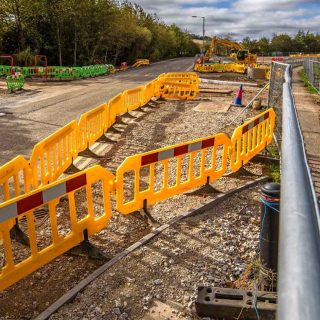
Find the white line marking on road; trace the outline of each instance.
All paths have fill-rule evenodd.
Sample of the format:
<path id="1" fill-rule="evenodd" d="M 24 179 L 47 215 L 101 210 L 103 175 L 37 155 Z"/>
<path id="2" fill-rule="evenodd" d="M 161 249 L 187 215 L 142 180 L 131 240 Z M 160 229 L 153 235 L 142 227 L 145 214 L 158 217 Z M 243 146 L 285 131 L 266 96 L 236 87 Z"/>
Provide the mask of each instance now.
<path id="1" fill-rule="evenodd" d="M 193 68 L 193 64 L 185 70 L 188 72 L 191 71 Z"/>

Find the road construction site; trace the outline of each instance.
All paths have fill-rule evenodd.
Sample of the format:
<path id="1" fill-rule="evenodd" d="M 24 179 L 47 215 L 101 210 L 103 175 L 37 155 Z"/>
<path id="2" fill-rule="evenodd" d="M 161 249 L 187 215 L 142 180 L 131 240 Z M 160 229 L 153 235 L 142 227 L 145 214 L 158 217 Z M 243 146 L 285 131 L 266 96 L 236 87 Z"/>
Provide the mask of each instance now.
<path id="1" fill-rule="evenodd" d="M 147 212 L 125 215 L 119 210 L 115 199 L 111 197 L 111 215 L 109 225 L 90 237 L 90 242 L 101 256 L 93 258 L 81 249 L 68 251 L 11 286 L 0 294 L 0 311 L 2 319 L 161 319 L 200 319 L 195 310 L 195 303 L 199 286 L 238 288 L 255 292 L 259 284 L 257 258 L 260 236 L 261 187 L 279 171 L 279 161 L 276 157 L 275 146 L 269 142 L 268 153 L 265 149 L 245 164 L 245 170 L 231 170 L 232 158 L 225 160 L 221 148 L 206 146 L 206 153 L 192 155 L 194 169 L 190 169 L 189 160 L 181 159 L 181 177 L 185 179 L 200 164 L 210 162 L 210 152 L 215 149 L 217 166 L 226 162 L 226 170 L 220 179 L 211 179 L 201 187 L 183 192 L 149 206 Z M 117 170 L 128 157 L 173 145 L 182 144 L 174 149 L 183 148 L 183 143 L 195 144 L 200 139 L 222 133 L 231 138 L 237 127 L 247 124 L 247 130 L 260 126 L 268 118 L 261 115 L 268 106 L 268 91 L 262 89 L 268 81 L 252 81 L 242 74 L 232 73 L 216 74 L 201 75 L 199 91 L 195 99 L 152 99 L 141 107 L 122 114 L 103 136 L 73 161 L 73 165 L 61 176 L 67 179 L 77 172 L 98 164 L 116 176 Z M 53 83 L 34 81 L 27 84 L 23 92 L 9 95 L 2 92 L 1 110 L 4 115 L 0 118 L 4 139 L 1 152 L 3 164 L 20 153 L 28 160 L 34 144 L 82 114 L 124 90 L 143 85 L 165 71 L 190 71 L 192 59 L 186 58 L 163 62 L 140 69 L 88 80 L 79 80 L 68 83 Z M 34 210 L 34 221 L 37 232 L 37 242 L 43 249 L 51 243 L 52 223 L 47 206 L 41 206 L 40 210 Z M 66 237 L 72 229 L 70 198 L 62 197 L 56 207 L 59 234 Z M 160 163 L 155 165 L 155 190 L 161 190 L 161 175 L 165 173 L 168 184 L 174 185 L 177 175 L 172 162 L 165 170 Z M 101 183 L 92 184 L 93 210 L 99 216 L 105 209 L 105 195 Z M 79 220 L 85 217 L 89 209 L 86 190 L 80 188 L 74 194 L 74 201 Z M 30 254 L 30 247 L 13 240 L 12 245 L 15 262 L 25 260 Z M 241 105 L 251 104 L 260 91 L 257 109 L 232 106 L 241 83 L 243 87 Z M 151 175 L 150 169 L 140 168 L 140 189 L 145 190 Z M 125 182 L 125 199 L 132 199 L 136 190 Z M 19 222 L 22 232 L 28 233 L 29 221 L 26 217 Z M 0 259 L 2 266 L 6 262 L 2 249 Z M 243 317 L 241 309 L 237 318 Z"/>
<path id="2" fill-rule="evenodd" d="M 249 181 L 258 180 L 249 190 L 253 200 L 245 204 L 238 200 L 246 197 L 247 191 L 240 191 L 203 216 L 191 217 L 174 225 L 155 239 L 113 266 L 104 276 L 114 276 L 114 281 L 109 283 L 107 298 L 103 303 L 93 304 L 94 297 L 90 297 L 90 308 L 78 300 L 85 294 L 78 294 L 75 303 L 77 311 L 71 310 L 72 305 L 64 307 L 54 318 L 133 319 L 148 317 L 155 319 L 165 317 L 172 319 L 195 318 L 191 307 L 195 297 L 195 291 L 201 278 L 201 283 L 221 285 L 233 283 L 234 287 L 252 261 L 259 234 L 259 208 L 258 194 L 262 181 L 258 179 L 269 171 L 262 163 L 251 163 L 247 168 L 251 174 L 222 178 L 211 186 L 223 193 L 238 187 Z M 104 135 L 114 142 L 99 142 L 91 148 L 90 152 L 73 163 L 83 169 L 99 163 L 113 173 L 124 159 L 135 154 L 223 132 L 231 135 L 237 125 L 260 112 L 249 109 L 233 121 L 241 109 L 230 106 L 238 89 L 237 85 L 203 83 L 200 87 L 200 93 L 195 101 L 158 101 L 147 105 L 140 110 L 131 112 L 129 117 L 124 116 L 119 123 L 113 126 L 115 130 Z M 15 318 L 28 319 L 35 317 L 102 264 L 101 260 L 93 260 L 82 254 L 67 253 L 17 283 L 1 294 L 1 313 L 5 319 Z M 38 100 L 21 94 L 8 97 L 5 110 L 14 112 L 2 118 L 9 125 L 15 125 L 24 118 L 29 119 L 29 125 L 38 127 L 36 139 L 48 133 L 47 119 L 59 126 L 95 103 L 101 103 L 94 94 L 90 95 L 93 99 L 83 97 L 80 109 L 77 95 L 83 86 L 80 82 L 66 85 L 62 96 L 69 97 L 60 102 L 60 83 L 56 90 L 45 84 L 32 82 L 27 90 L 43 89 L 34 95 L 43 98 Z M 116 212 L 113 204 L 113 213 L 109 227 L 92 237 L 90 241 L 109 256 L 114 257 L 150 232 L 152 227 L 147 220 L 130 215 L 124 216 Z M 151 214 L 161 226 L 183 213 L 215 198 L 217 194 L 208 188 L 194 193 L 179 195 L 151 207 Z M 50 243 L 50 227 L 47 215 L 40 211 L 37 215 L 36 222 L 41 244 Z M 109 76 L 104 79 L 94 79 L 85 84 L 87 92 L 100 92 L 103 85 L 115 82 L 114 86 L 121 90 L 116 76 Z M 70 227 L 68 220 L 68 202 L 59 204 L 60 234 L 67 234 Z M 261 88 L 254 82 L 252 86 L 244 87 L 243 104 L 249 102 Z M 28 253 L 28 248 L 16 242 L 14 246 L 15 259 L 22 260 Z M 206 263 L 197 256 L 199 251 L 205 257 L 219 241 L 225 241 L 224 249 L 216 248 Z M 141 78 L 132 71 L 117 76 L 127 78 L 130 84 L 141 84 L 134 79 Z M 80 190 L 76 196 L 77 207 L 85 211 L 85 194 Z M 70 112 L 65 112 L 62 116 L 51 118 L 50 111 L 58 113 L 59 108 L 66 110 L 66 104 L 70 106 Z M 95 194 L 97 210 L 101 209 L 101 193 L 97 188 Z M 136 260 L 143 262 L 131 266 L 127 275 L 121 264 L 125 266 Z M 242 75 L 228 75 L 229 80 L 239 81 L 244 80 Z M 216 273 L 211 273 L 208 267 L 216 260 Z M 30 155 L 31 147 L 29 142 L 25 146 L 25 156 Z M 208 234 L 212 235 L 210 242 L 200 240 Z M 53 102 L 51 107 L 42 107 L 50 98 Z M 262 94 L 262 104 L 266 104 L 267 93 Z M 252 289 L 252 280 L 245 280 L 247 287 Z M 27 231 L 27 226 L 22 220 L 22 230 Z M 247 225 L 239 234 L 238 226 Z M 186 59 L 180 61 L 180 65 L 191 62 Z M 215 77 L 211 75 L 209 78 L 221 80 L 221 75 Z M 11 147 L 11 154 L 20 152 Z M 25 292 L 33 292 L 26 299 Z M 25 138 L 26 143 L 36 138 Z M 105 281 L 98 280 L 100 288 Z M 148 67 L 142 72 L 149 74 Z M 234 254 L 240 244 L 241 250 Z M 145 78 L 155 77 L 152 73 Z M 103 97 L 107 94 L 104 90 Z"/>

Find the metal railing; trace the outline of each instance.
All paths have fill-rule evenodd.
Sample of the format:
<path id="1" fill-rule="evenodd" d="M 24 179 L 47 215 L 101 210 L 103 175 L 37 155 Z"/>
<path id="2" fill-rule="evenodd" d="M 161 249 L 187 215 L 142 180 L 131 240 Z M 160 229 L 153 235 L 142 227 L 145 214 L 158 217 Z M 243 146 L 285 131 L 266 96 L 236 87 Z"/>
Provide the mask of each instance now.
<path id="1" fill-rule="evenodd" d="M 285 72 L 288 65 L 283 63 L 277 62 L 272 62 L 271 67 L 269 87 L 268 103 L 268 107 L 274 108 L 276 115 L 276 125 L 274 131 L 274 139 L 276 143 L 280 152 L 281 145 L 282 135 L 282 115 L 283 101 L 282 97 L 283 93 L 283 85 L 285 81 Z"/>
<path id="2" fill-rule="evenodd" d="M 282 121 L 282 141 L 281 176 L 281 200 L 279 252 L 279 281 L 278 286 L 279 294 L 277 320 L 319 320 L 320 308 L 320 221 L 318 204 L 307 160 L 303 137 L 291 88 L 291 78 L 292 66 L 276 63 L 273 70 L 284 69 Z"/>
<path id="3" fill-rule="evenodd" d="M 320 58 L 313 58 L 311 59 L 305 59 L 303 62 L 304 71 L 311 85 L 320 93 Z"/>

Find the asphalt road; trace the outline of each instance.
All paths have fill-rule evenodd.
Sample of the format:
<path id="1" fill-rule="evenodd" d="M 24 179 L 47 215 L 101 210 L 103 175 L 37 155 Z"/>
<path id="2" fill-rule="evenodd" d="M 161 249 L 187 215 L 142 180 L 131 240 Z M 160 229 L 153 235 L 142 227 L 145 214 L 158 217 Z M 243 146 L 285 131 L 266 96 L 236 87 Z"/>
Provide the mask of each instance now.
<path id="1" fill-rule="evenodd" d="M 28 82 L 23 92 L 18 94 L 1 97 L 0 104 L 0 112 L 7 112 L 12 113 L 0 117 L 0 165 L 2 165 L 11 159 L 20 154 L 29 159 L 34 145 L 66 124 L 74 119 L 78 120 L 81 114 L 107 101 L 124 90 L 142 85 L 155 78 L 162 73 L 180 71 L 190 71 L 195 58 L 180 58 L 155 63 L 149 66 L 130 70 L 112 75 L 74 81 L 58 82 Z"/>

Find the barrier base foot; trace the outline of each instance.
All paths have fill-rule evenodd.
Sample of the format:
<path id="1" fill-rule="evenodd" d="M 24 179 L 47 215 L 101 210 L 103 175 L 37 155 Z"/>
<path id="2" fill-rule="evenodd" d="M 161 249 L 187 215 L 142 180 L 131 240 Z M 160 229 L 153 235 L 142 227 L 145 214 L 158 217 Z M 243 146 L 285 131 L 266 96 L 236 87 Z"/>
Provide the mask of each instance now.
<path id="1" fill-rule="evenodd" d="M 78 153 L 79 156 L 93 158 L 102 158 L 103 156 L 98 155 L 88 148 L 87 149 L 83 151 Z"/>
<path id="2" fill-rule="evenodd" d="M 134 119 L 138 118 L 137 117 L 133 115 L 128 112 L 124 114 L 123 113 L 122 117 Z"/>
<path id="3" fill-rule="evenodd" d="M 65 171 L 66 174 L 72 174 L 80 172 L 80 169 L 78 168 L 72 163 Z"/>
<path id="4" fill-rule="evenodd" d="M 206 287 L 202 286 L 198 288 L 197 298 L 195 304 L 196 314 L 200 317 L 208 317 L 218 319 L 240 319 L 241 314 L 242 315 L 241 319 L 255 320 L 257 317 L 256 311 L 253 305 L 256 304 L 256 308 L 258 311 L 260 320 L 268 320 L 275 319 L 277 304 L 277 292 L 257 291 L 256 294 L 256 299 L 254 299 L 255 292 L 247 290 L 214 287 L 208 286 Z"/>
<path id="5" fill-rule="evenodd" d="M 115 123 L 117 124 L 126 125 L 128 124 L 124 122 L 120 116 L 118 116 L 116 117 L 116 121 Z M 112 126 L 109 130 L 112 129 L 114 129 L 118 131 L 118 129 L 117 129 Z M 126 116 L 127 113 L 123 115 L 124 116 Z"/>
<path id="6" fill-rule="evenodd" d="M 117 142 L 107 137 L 103 134 L 97 141 L 98 142 L 113 143 L 117 143 Z"/>
<path id="7" fill-rule="evenodd" d="M 21 229 L 18 224 L 17 222 L 12 228 L 10 231 L 10 238 L 15 240 L 20 243 L 27 246 L 30 246 L 30 241 L 28 237 Z"/>
<path id="8" fill-rule="evenodd" d="M 103 251 L 91 244 L 88 238 L 88 232 L 86 228 L 84 231 L 84 240 L 77 246 L 69 250 L 69 253 L 73 255 L 82 256 L 87 256 L 92 259 L 106 261 L 111 260 L 112 257 L 109 256 L 103 252 Z"/>
<path id="9" fill-rule="evenodd" d="M 107 132 L 115 133 L 118 134 L 122 134 L 123 131 L 120 130 L 112 126 L 112 127 L 109 128 Z M 122 124 L 127 124 L 123 122 L 122 122 Z M 119 122 L 116 123 L 121 124 Z"/>
<path id="10" fill-rule="evenodd" d="M 149 211 L 147 206 L 147 202 L 148 201 L 144 200 L 143 207 L 143 211 L 142 215 L 148 222 L 149 223 L 154 227 L 156 228 L 160 226 L 160 223 L 154 218 L 153 217 Z"/>

